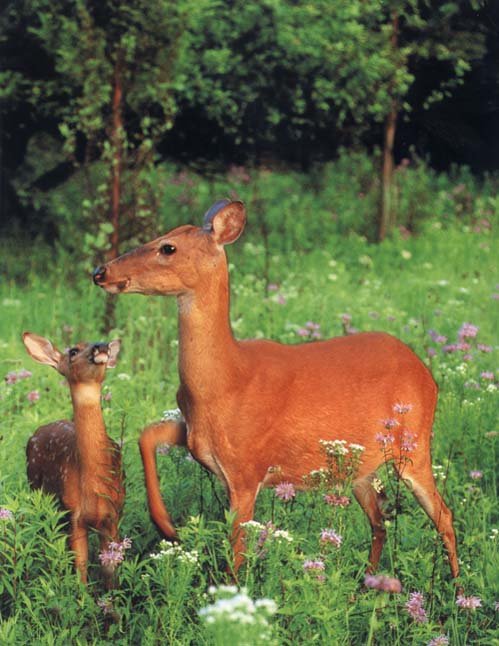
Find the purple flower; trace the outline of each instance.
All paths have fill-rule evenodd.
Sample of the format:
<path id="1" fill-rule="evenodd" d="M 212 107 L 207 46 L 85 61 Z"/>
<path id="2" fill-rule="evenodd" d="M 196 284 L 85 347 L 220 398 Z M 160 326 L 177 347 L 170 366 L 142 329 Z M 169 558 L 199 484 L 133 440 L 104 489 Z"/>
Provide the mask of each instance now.
<path id="1" fill-rule="evenodd" d="M 268 291 L 272 292 L 273 291 L 278 291 L 279 287 L 277 284 L 273 283 L 269 283 L 267 287 Z"/>
<path id="2" fill-rule="evenodd" d="M 119 542 L 111 541 L 108 545 L 107 549 L 102 551 L 99 556 L 102 565 L 114 568 L 122 562 L 123 562 L 125 556 L 124 554 L 125 550 L 130 549 L 132 543 L 130 538 L 125 537 L 121 543 Z"/>
<path id="3" fill-rule="evenodd" d="M 325 570 L 325 565 L 324 561 L 320 560 L 305 560 L 303 563 L 303 569 L 307 572 L 313 572 L 311 573 L 321 572 Z"/>
<path id="4" fill-rule="evenodd" d="M 480 479 L 484 476 L 483 475 L 482 471 L 478 470 L 472 470 L 469 474 L 469 476 L 473 479 Z"/>
<path id="5" fill-rule="evenodd" d="M 27 398 L 30 402 L 34 403 L 40 399 L 40 395 L 39 391 L 35 390 L 32 391 L 31 391 L 27 394 Z"/>
<path id="6" fill-rule="evenodd" d="M 105 401 L 111 401 L 112 399 L 112 393 L 109 391 L 102 396 L 102 399 Z"/>
<path id="7" fill-rule="evenodd" d="M 17 372 L 13 371 L 11 371 L 5 376 L 5 380 L 8 385 L 12 385 L 17 383 L 18 377 Z"/>
<path id="8" fill-rule="evenodd" d="M 490 353 L 492 351 L 492 347 L 481 343 L 477 343 L 476 348 L 482 352 L 486 353 Z"/>
<path id="9" fill-rule="evenodd" d="M 297 331 L 298 336 L 303 337 L 308 337 L 310 333 L 310 332 L 308 329 L 304 328 L 299 328 Z"/>
<path id="10" fill-rule="evenodd" d="M 281 294 L 278 294 L 277 297 L 277 303 L 280 305 L 285 305 L 287 301 L 286 302 L 286 298 Z"/>
<path id="11" fill-rule="evenodd" d="M 458 333 L 458 338 L 461 340 L 465 338 L 470 339 L 470 338 L 475 339 L 479 331 L 479 327 L 470 323 L 462 323 L 462 325 Z"/>
<path id="12" fill-rule="evenodd" d="M 480 377 L 483 379 L 490 380 L 494 380 L 495 376 L 493 372 L 489 371 L 484 371 L 480 373 Z"/>
<path id="13" fill-rule="evenodd" d="M 382 447 L 386 447 L 393 443 L 395 438 L 394 438 L 393 434 L 387 433 L 389 434 L 380 433 L 378 433 L 374 435 L 376 442 L 378 442 Z"/>
<path id="14" fill-rule="evenodd" d="M 23 368 L 19 371 L 18 376 L 19 379 L 24 379 L 29 378 L 33 375 L 32 374 L 30 371 Z"/>
<path id="15" fill-rule="evenodd" d="M 286 482 L 282 482 L 275 487 L 275 493 L 278 498 L 286 502 L 294 498 L 296 494 L 295 489 L 292 483 Z"/>
<path id="16" fill-rule="evenodd" d="M 405 414 L 411 411 L 413 407 L 412 404 L 406 403 L 408 404 L 400 403 L 396 403 L 393 407 L 393 411 L 396 413 L 401 414 Z"/>
<path id="17" fill-rule="evenodd" d="M 324 494 L 323 498 L 327 505 L 336 506 L 343 508 L 347 507 L 351 501 L 348 496 L 340 496 L 333 494 Z"/>
<path id="18" fill-rule="evenodd" d="M 411 452 L 409 451 L 414 451 L 417 447 L 417 443 L 414 441 L 417 436 L 417 434 L 405 429 L 402 433 L 401 450 Z"/>
<path id="19" fill-rule="evenodd" d="M 466 597 L 463 595 L 458 595 L 456 602 L 459 608 L 470 609 L 475 609 L 482 606 L 481 599 L 476 596 L 472 596 Z"/>
<path id="20" fill-rule="evenodd" d="M 446 646 L 449 644 L 449 640 L 447 636 L 443 635 L 439 635 L 435 637 L 429 642 L 428 642 L 427 646 Z"/>
<path id="21" fill-rule="evenodd" d="M 13 520 L 14 517 L 11 511 L 4 507 L 0 507 L 0 520 Z"/>
<path id="22" fill-rule="evenodd" d="M 320 324 L 315 323 L 311 321 L 307 321 L 305 327 L 312 330 L 319 330 L 320 328 Z"/>
<path id="23" fill-rule="evenodd" d="M 428 333 L 429 333 L 429 335 L 435 343 L 442 344 L 446 343 L 447 339 L 447 337 L 443 335 L 439 334 L 439 333 L 432 329 L 430 329 Z"/>
<path id="24" fill-rule="evenodd" d="M 320 539 L 321 543 L 326 544 L 331 544 L 338 548 L 340 547 L 343 539 L 344 538 L 332 529 L 323 529 L 320 535 Z"/>
<path id="25" fill-rule="evenodd" d="M 409 596 L 409 600 L 406 602 L 405 606 L 409 614 L 416 623 L 427 623 L 427 617 L 425 609 L 423 608 L 424 602 L 424 598 L 421 592 L 411 592 Z"/>
<path id="26" fill-rule="evenodd" d="M 402 589 L 401 582 L 396 578 L 391 577 L 384 575 L 365 575 L 364 583 L 367 587 L 391 593 L 400 593 Z"/>
<path id="27" fill-rule="evenodd" d="M 380 423 L 388 430 L 400 425 L 400 424 L 396 419 L 392 418 L 388 418 L 380 420 Z"/>

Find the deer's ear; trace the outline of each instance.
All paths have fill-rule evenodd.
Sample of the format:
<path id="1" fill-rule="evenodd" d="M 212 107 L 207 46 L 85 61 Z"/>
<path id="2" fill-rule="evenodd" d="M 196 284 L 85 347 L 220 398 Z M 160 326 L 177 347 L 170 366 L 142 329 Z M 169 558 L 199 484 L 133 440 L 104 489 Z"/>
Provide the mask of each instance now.
<path id="1" fill-rule="evenodd" d="M 62 355 L 59 350 L 53 346 L 51 342 L 47 339 L 38 335 L 28 332 L 24 332 L 22 336 L 23 342 L 29 355 L 36 361 L 43 364 L 48 365 L 58 370 L 58 368 Z"/>
<path id="2" fill-rule="evenodd" d="M 107 368 L 114 368 L 117 364 L 117 360 L 119 353 L 121 349 L 121 339 L 111 341 L 108 345 L 109 349 L 109 358 L 107 364 Z"/>
<path id="3" fill-rule="evenodd" d="M 211 232 L 216 242 L 221 245 L 233 243 L 241 234 L 244 229 L 246 221 L 246 214 L 244 204 L 240 201 L 235 201 L 223 200 L 214 204 L 207 212 L 204 217 L 204 224 L 203 228 Z"/>

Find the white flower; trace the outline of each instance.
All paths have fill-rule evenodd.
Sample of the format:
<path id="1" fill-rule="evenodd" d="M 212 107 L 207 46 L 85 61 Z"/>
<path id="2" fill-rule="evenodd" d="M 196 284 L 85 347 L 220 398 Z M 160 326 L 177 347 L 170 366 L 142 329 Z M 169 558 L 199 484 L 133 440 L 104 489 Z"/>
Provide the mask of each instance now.
<path id="1" fill-rule="evenodd" d="M 162 420 L 165 421 L 182 421 L 183 417 L 181 412 L 179 408 L 174 408 L 176 409 L 169 409 L 164 411 L 162 416 Z"/>

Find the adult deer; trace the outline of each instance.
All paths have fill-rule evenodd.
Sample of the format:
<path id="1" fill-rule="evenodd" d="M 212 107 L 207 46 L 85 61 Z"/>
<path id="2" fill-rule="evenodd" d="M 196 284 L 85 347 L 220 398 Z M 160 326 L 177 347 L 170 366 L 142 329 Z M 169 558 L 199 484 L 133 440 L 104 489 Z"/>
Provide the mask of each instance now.
<path id="1" fill-rule="evenodd" d="M 440 532 L 448 554 L 453 577 L 459 575 L 452 515 L 436 489 L 431 467 L 430 440 L 438 390 L 427 368 L 407 346 L 389 334 L 372 332 L 289 346 L 265 340 L 237 341 L 229 324 L 229 278 L 224 246 L 238 239 L 245 226 L 245 209 L 241 202 L 225 200 L 214 205 L 205 215 L 203 227 L 182 226 L 94 270 L 94 282 L 110 293 L 138 293 L 148 295 L 176 295 L 178 305 L 180 386 L 176 397 L 186 423 L 163 422 L 147 427 L 141 441 L 152 517 L 167 537 L 175 536 L 174 526 L 161 500 L 153 453 L 157 443 L 186 444 L 195 458 L 218 477 L 228 492 L 231 510 L 238 511 L 234 529 L 235 568 L 240 565 L 244 548 L 243 534 L 237 527 L 252 517 L 259 488 L 285 481 L 303 486 L 305 475 L 325 465 L 319 440 L 343 440 L 365 446 L 353 493 L 368 517 L 373 533 L 369 559 L 371 571 L 377 567 L 385 538 L 380 495 L 373 486 L 374 473 L 387 457 L 376 438 L 380 421 L 393 416 L 393 406 L 403 401 L 412 405 L 409 419 L 412 437 L 417 433 L 417 443 L 406 460 L 401 435 L 395 433 L 390 449 L 396 469 L 403 465 L 403 479 Z"/>
<path id="2" fill-rule="evenodd" d="M 30 356 L 36 361 L 54 368 L 67 379 L 70 389 L 74 413 L 74 421 L 62 420 L 39 427 L 29 440 L 27 446 L 27 474 L 31 487 L 35 489 L 42 488 L 45 492 L 54 494 L 59 500 L 63 508 L 70 512 L 70 546 L 75 554 L 75 565 L 83 582 L 87 583 L 88 539 L 88 530 L 93 527 L 99 534 L 102 553 L 107 550 L 110 543 L 118 541 L 118 525 L 124 501 L 124 486 L 120 450 L 117 444 L 107 435 L 101 407 L 101 389 L 107 368 L 115 367 L 121 344 L 119 340 L 103 343 L 81 343 L 62 353 L 47 339 L 26 331 L 23 335 L 23 342 Z M 107 587 L 111 587 L 113 571 L 112 567 L 102 566 Z"/>

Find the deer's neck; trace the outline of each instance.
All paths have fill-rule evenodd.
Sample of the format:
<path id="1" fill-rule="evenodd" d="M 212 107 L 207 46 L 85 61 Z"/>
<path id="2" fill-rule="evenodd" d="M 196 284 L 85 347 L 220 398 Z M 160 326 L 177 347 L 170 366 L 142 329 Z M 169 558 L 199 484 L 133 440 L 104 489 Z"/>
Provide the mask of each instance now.
<path id="1" fill-rule="evenodd" d="M 101 388 L 99 384 L 79 384 L 72 387 L 71 392 L 73 403 L 76 440 L 81 472 L 82 481 L 88 481 L 93 476 L 109 470 L 112 465 L 112 443 L 106 432 L 101 405 Z"/>
<path id="2" fill-rule="evenodd" d="M 227 274 L 213 281 L 206 289 L 178 296 L 179 334 L 179 371 L 181 384 L 192 397 L 211 396 L 214 391 L 218 391 L 233 377 L 237 364 L 238 345 L 233 335 L 229 320 L 229 283 Z"/>

